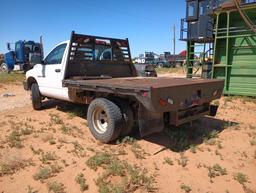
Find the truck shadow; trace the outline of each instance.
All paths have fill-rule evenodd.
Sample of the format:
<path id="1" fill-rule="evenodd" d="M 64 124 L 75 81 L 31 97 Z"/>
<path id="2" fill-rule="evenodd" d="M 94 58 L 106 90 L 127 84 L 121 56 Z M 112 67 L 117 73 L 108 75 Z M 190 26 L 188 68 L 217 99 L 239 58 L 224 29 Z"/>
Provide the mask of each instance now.
<path id="1" fill-rule="evenodd" d="M 143 140 L 147 141 L 151 143 L 157 144 L 163 148 L 158 151 L 154 153 L 157 154 L 168 149 L 175 152 L 182 152 L 187 150 L 200 144 L 209 142 L 211 139 L 213 144 L 215 139 L 216 139 L 221 132 L 226 129 L 231 127 L 235 129 L 238 124 L 239 123 L 226 121 L 210 117 L 205 117 L 199 120 L 194 121 L 192 125 L 187 124 L 177 127 L 170 126 L 166 126 L 163 132 L 154 134 L 147 137 L 141 138 L 137 129 L 132 133 L 130 137 L 134 138 L 137 140 Z M 86 120 L 87 109 L 88 105 L 82 105 L 66 102 L 55 100 L 49 100 L 44 102 L 44 109 L 56 108 L 58 110 L 67 113 L 71 116 L 78 116 Z M 120 138 L 119 141 L 123 141 Z M 114 141 L 112 144 L 116 144 Z"/>
<path id="2" fill-rule="evenodd" d="M 157 144 L 163 147 L 162 149 L 154 153 L 157 154 L 168 149 L 175 152 L 182 152 L 195 147 L 203 143 L 209 143 L 218 145 L 220 140 L 217 139 L 218 135 L 224 130 L 232 126 L 238 125 L 238 123 L 226 121 L 210 117 L 205 117 L 199 120 L 194 121 L 192 125 L 188 124 L 177 127 L 167 126 L 163 132 L 149 136 L 143 139 L 149 142 Z"/>
<path id="3" fill-rule="evenodd" d="M 85 105 L 75 104 L 73 103 L 61 101 L 59 100 L 52 99 L 50 100 L 44 101 L 43 105 L 43 109 L 48 109 L 55 108 L 60 111 L 67 113 L 71 116 L 78 116 L 82 118 L 86 118 L 87 111 L 87 107 L 89 106 Z"/>

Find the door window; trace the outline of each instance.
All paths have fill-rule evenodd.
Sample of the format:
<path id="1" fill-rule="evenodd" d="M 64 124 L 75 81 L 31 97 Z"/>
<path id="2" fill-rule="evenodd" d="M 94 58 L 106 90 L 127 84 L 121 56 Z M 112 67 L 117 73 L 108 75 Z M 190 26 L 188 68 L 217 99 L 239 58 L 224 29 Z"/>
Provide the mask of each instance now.
<path id="1" fill-rule="evenodd" d="M 62 44 L 58 46 L 50 52 L 48 56 L 47 56 L 45 60 L 45 64 L 61 64 L 64 52 L 66 48 L 67 44 L 65 43 L 66 44 Z"/>
<path id="2" fill-rule="evenodd" d="M 188 21 L 197 20 L 198 18 L 198 12 L 197 14 L 198 10 L 198 1 L 189 1 L 191 2 L 187 2 L 187 19 Z"/>
<path id="3" fill-rule="evenodd" d="M 196 2 L 189 2 L 188 5 L 188 17 L 195 17 L 195 16 L 196 12 L 195 14 L 196 10 Z"/>

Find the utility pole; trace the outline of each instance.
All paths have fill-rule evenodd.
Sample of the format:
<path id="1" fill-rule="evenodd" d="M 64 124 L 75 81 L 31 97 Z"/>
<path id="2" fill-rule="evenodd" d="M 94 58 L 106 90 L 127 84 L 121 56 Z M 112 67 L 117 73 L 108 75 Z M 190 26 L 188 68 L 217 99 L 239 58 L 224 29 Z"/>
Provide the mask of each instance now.
<path id="1" fill-rule="evenodd" d="M 175 56 L 176 52 L 176 27 L 174 23 L 173 30 L 173 53 Z"/>

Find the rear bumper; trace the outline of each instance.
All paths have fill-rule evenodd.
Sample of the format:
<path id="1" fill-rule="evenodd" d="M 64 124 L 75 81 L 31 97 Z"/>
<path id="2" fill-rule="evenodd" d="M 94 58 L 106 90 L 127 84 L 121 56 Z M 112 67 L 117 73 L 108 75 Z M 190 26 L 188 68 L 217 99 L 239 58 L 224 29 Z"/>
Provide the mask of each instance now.
<path id="1" fill-rule="evenodd" d="M 213 116 L 215 116 L 217 112 L 218 108 L 218 106 L 208 105 L 210 104 L 205 104 L 203 105 L 194 107 L 176 112 L 170 112 L 169 115 L 169 124 L 172 125 L 178 126 L 184 124 L 201 118 L 206 115 Z"/>
<path id="2" fill-rule="evenodd" d="M 25 90 L 29 90 L 28 84 L 27 81 L 23 81 L 23 87 Z"/>
<path id="3" fill-rule="evenodd" d="M 149 111 L 142 105 L 139 106 L 138 117 L 138 124 L 141 137 L 147 136 L 154 133 L 158 133 L 164 130 L 165 123 L 166 124 L 177 126 L 179 126 L 183 124 L 188 123 L 201 118 L 206 115 L 215 116 L 218 108 L 218 106 L 213 106 L 208 103 L 198 106 L 196 106 L 176 112 L 165 112 L 167 113 L 155 112 Z"/>
<path id="4" fill-rule="evenodd" d="M 197 105 L 202 106 L 200 105 L 208 104 L 212 101 L 221 97 L 224 85 L 224 81 L 220 80 L 195 80 L 181 79 L 177 78 L 172 80 L 164 79 L 158 84 L 161 86 L 153 85 L 145 96 L 143 91 L 141 95 L 137 94 L 136 96 L 137 100 L 145 106 L 149 111 L 158 112 L 177 112 L 188 109 L 193 106 Z M 167 86 L 170 84 L 172 86 Z"/>

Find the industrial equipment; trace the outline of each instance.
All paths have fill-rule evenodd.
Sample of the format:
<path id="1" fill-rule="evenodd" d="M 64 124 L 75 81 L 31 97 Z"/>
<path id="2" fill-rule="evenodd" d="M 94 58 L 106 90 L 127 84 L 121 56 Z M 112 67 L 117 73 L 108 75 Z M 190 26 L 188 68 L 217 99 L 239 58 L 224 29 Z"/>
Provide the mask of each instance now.
<path id="1" fill-rule="evenodd" d="M 187 42 L 187 55 L 186 59 L 187 73 L 187 77 L 191 78 L 196 77 L 221 79 L 225 80 L 224 94 L 235 95 L 256 96 L 256 22 L 256 0 L 186 0 L 187 5 L 186 12 L 186 18 L 181 20 L 181 35 L 180 39 Z M 200 63 L 200 70 L 197 64 Z"/>
<path id="2" fill-rule="evenodd" d="M 169 62 L 170 67 L 179 67 L 183 66 L 183 64 L 186 59 L 186 51 L 183 51 L 178 54 L 173 54 L 173 55 L 169 52 L 164 52 L 164 59 Z"/>
<path id="3" fill-rule="evenodd" d="M 32 41 L 17 41 L 15 44 L 15 48 L 13 51 L 11 48 L 10 43 L 7 43 L 7 49 L 10 51 L 6 53 L 5 52 L 3 61 L 0 64 L 0 72 L 5 73 L 7 73 L 13 70 L 24 70 L 25 72 L 33 67 L 36 63 L 40 63 L 43 59 L 43 53 L 42 38 L 40 38 L 40 43 L 39 43 Z"/>

